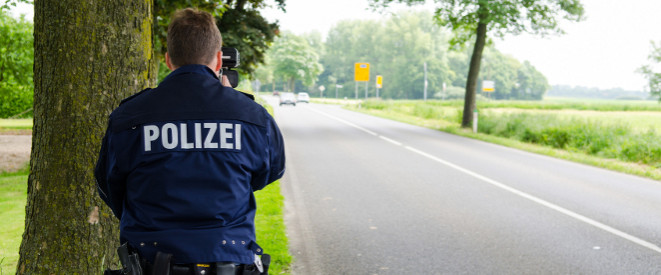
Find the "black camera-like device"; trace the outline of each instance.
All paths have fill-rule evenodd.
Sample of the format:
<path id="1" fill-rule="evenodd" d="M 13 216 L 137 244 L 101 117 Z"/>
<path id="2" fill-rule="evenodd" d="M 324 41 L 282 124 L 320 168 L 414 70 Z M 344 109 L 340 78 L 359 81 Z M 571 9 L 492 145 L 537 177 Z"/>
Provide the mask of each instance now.
<path id="1" fill-rule="evenodd" d="M 238 51 L 236 48 L 226 47 L 221 47 L 222 55 L 222 70 L 221 79 L 222 81 L 222 75 L 226 75 L 232 87 L 235 88 L 238 86 L 239 79 L 238 72 L 231 69 L 240 66 L 240 56 Z"/>

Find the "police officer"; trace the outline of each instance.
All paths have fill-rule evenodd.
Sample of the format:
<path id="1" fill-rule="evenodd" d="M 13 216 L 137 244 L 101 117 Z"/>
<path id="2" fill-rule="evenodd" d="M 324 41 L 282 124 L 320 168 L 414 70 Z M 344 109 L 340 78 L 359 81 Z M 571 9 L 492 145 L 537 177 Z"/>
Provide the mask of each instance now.
<path id="1" fill-rule="evenodd" d="M 210 13 L 189 9 L 175 11 L 168 29 L 166 63 L 172 71 L 156 88 L 145 90 L 126 99 L 111 114 L 95 171 L 99 194 L 120 221 L 120 241 L 129 245 L 142 259 L 142 267 L 148 270 L 162 268 L 154 265 L 164 259 L 171 267 L 210 268 L 230 265 L 239 270 L 259 263 L 259 256 L 264 252 L 256 242 L 254 224 L 256 204 L 253 192 L 282 177 L 285 163 L 283 138 L 273 118 L 247 95 L 219 82 L 219 72 L 222 66 L 221 35 Z"/>

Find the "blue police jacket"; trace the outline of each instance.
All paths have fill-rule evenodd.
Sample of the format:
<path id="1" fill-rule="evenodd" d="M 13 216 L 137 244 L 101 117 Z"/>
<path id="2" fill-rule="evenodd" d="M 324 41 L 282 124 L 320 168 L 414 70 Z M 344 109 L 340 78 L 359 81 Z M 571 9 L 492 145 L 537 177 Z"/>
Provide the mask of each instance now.
<path id="1" fill-rule="evenodd" d="M 210 69 L 201 65 L 187 65 L 175 70 L 154 89 L 148 89 L 126 99 L 111 114 L 95 171 L 99 194 L 120 221 L 120 240 L 138 249 L 141 256 L 152 262 L 157 251 L 173 254 L 173 262 L 180 263 L 234 262 L 248 264 L 253 262 L 255 254 L 261 255 L 262 251 L 256 242 L 254 226 L 256 204 L 253 192 L 282 177 L 285 162 L 283 138 L 275 122 L 265 109 L 247 95 L 228 87 L 224 87 Z"/>

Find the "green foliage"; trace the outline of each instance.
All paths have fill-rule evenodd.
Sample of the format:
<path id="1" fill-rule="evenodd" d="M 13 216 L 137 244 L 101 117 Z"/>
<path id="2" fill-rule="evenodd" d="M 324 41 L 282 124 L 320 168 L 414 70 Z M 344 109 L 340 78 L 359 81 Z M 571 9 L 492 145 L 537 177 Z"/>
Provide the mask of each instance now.
<path id="1" fill-rule="evenodd" d="M 283 33 L 275 42 L 271 49 L 270 54 L 275 77 L 279 77 L 285 79 L 288 83 L 289 91 L 295 91 L 295 82 L 297 79 L 302 81 L 304 85 L 309 86 L 313 85 L 316 81 L 323 68 L 319 61 L 319 57 L 310 44 L 305 38 L 289 33 Z"/>
<path id="2" fill-rule="evenodd" d="M 317 85 L 326 87 L 325 97 L 335 97 L 336 84 L 344 87 L 337 89 L 339 97 L 355 98 L 354 66 L 356 62 L 370 62 L 370 81 L 367 86 L 370 98 L 377 95 L 373 84 L 377 75 L 383 75 L 383 86 L 380 90 L 380 98 L 409 99 L 421 99 L 424 94 L 424 64 L 427 63 L 428 98 L 451 99 L 464 98 L 470 51 L 448 51 L 449 45 L 450 33 L 436 25 L 430 12 L 401 12 L 380 20 L 352 20 L 342 21 L 330 29 L 325 42 L 321 42 L 319 33 L 301 35 L 319 56 L 324 70 L 319 76 Z M 482 79 L 496 80 L 497 91 L 488 97 L 498 99 L 541 99 L 548 88 L 548 83 L 545 77 L 528 62 L 521 63 L 491 47 L 485 51 L 485 57 L 488 61 L 482 69 Z M 262 84 L 271 86 L 269 90 L 283 90 L 279 87 L 292 85 L 281 75 L 274 78 L 274 73 L 278 72 L 274 65 L 274 52 L 270 50 L 267 64 L 260 67 L 254 76 Z M 305 86 L 297 91 L 303 91 L 320 96 L 320 90 L 296 80 Z M 366 83 L 358 83 L 358 96 L 363 97 Z"/>
<path id="3" fill-rule="evenodd" d="M 0 117 L 11 117 L 22 113 L 32 108 L 33 102 L 33 35 L 32 37 L 33 24 L 24 20 L 24 18 L 16 20 L 0 9 L 0 47 Z M 24 113 L 23 117 L 31 116 L 31 113 Z"/>
<path id="4" fill-rule="evenodd" d="M 7 10 L 8 10 L 12 7 L 16 7 L 17 5 L 17 3 L 25 3 L 32 4 L 33 1 L 29 0 L 4 0 L 0 3 L 2 3 L 2 5 L 0 5 L 0 11 Z"/>
<path id="5" fill-rule="evenodd" d="M 455 35 L 452 41 L 452 45 L 461 45 L 468 41 L 475 35 L 478 24 L 487 24 L 487 28 L 494 36 L 501 37 L 508 33 L 517 34 L 524 32 L 543 35 L 555 32 L 562 32 L 557 23 L 557 17 L 575 21 L 581 20 L 584 13 L 583 7 L 579 0 L 560 0 L 550 1 L 530 0 L 526 1 L 514 0 L 498 0 L 486 1 L 464 0 L 435 0 L 436 6 L 435 14 L 437 22 L 442 26 L 450 27 Z M 422 4 L 426 0 L 372 0 L 372 7 L 387 6 L 394 2 L 405 3 L 409 5 Z"/>
<path id="6" fill-rule="evenodd" d="M 661 40 L 658 44 L 652 41 L 651 44 L 652 48 L 652 52 L 648 56 L 649 64 L 645 65 L 638 69 L 638 72 L 642 74 L 647 78 L 648 82 L 649 91 L 652 97 L 657 97 L 661 103 Z"/>
<path id="7" fill-rule="evenodd" d="M 535 0 L 522 1 L 518 0 L 435 0 L 436 6 L 435 16 L 437 23 L 441 26 L 451 28 L 454 36 L 450 41 L 451 46 L 462 46 L 472 38 L 475 38 L 466 84 L 466 89 L 462 127 L 469 127 L 472 120 L 472 111 L 475 107 L 475 96 L 483 50 L 487 40 L 487 33 L 497 37 L 502 37 L 507 33 L 518 34 L 524 32 L 544 35 L 553 32 L 561 33 L 562 31 L 558 26 L 556 17 L 560 16 L 566 19 L 578 21 L 582 19 L 584 11 L 583 7 L 579 0 L 557 0 L 553 1 Z M 424 3 L 426 0 L 372 0 L 372 6 L 385 5 L 395 2 L 411 4 Z M 502 91 L 510 91 L 506 85 Z"/>
<path id="8" fill-rule="evenodd" d="M 155 0 L 154 4 L 156 51 L 160 57 L 167 51 L 166 42 L 167 28 L 171 14 L 178 9 L 193 7 L 212 13 L 215 17 L 223 38 L 223 46 L 237 48 L 240 53 L 240 67 L 236 69 L 242 74 L 251 74 L 259 64 L 264 62 L 265 53 L 279 32 L 277 23 L 269 23 L 258 10 L 270 5 L 264 0 L 258 0 L 236 1 L 232 0 L 220 1 L 194 0 Z M 170 71 L 162 64 L 159 68 L 159 79 L 163 78 Z M 275 0 L 276 4 L 283 11 L 285 7 L 285 0 Z"/>
<path id="9" fill-rule="evenodd" d="M 595 99 L 608 99 L 631 100 L 640 100 L 651 99 L 649 92 L 626 90 L 619 88 L 602 89 L 595 87 L 560 85 L 553 85 L 548 92 L 546 96 L 559 97 L 588 98 Z"/>
<path id="10" fill-rule="evenodd" d="M 486 115 L 480 115 L 479 132 L 557 148 L 572 151 L 577 151 L 606 158 L 612 158 L 624 161 L 641 163 L 661 168 L 661 136 L 653 129 L 643 133 L 637 133 L 631 130 L 628 125 L 620 124 L 607 124 L 597 121 L 586 120 L 581 118 L 563 119 L 555 114 L 512 113 L 508 114 L 487 113 Z"/>

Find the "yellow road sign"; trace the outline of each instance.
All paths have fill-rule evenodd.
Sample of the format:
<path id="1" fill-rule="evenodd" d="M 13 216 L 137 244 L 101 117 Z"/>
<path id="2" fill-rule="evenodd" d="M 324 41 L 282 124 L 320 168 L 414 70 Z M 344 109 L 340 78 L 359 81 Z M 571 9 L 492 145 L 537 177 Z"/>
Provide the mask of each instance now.
<path id="1" fill-rule="evenodd" d="M 378 88 L 382 88 L 382 78 L 384 78 L 380 75 L 377 75 L 376 78 L 376 87 Z"/>
<path id="2" fill-rule="evenodd" d="M 369 81 L 369 72 L 370 64 L 368 63 L 355 63 L 355 81 Z"/>

